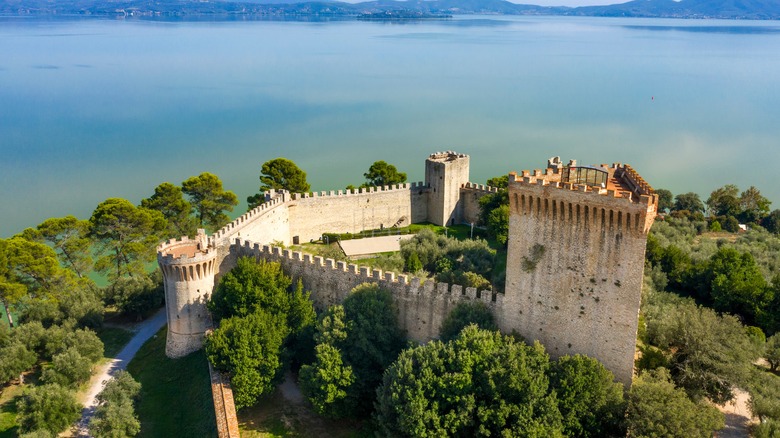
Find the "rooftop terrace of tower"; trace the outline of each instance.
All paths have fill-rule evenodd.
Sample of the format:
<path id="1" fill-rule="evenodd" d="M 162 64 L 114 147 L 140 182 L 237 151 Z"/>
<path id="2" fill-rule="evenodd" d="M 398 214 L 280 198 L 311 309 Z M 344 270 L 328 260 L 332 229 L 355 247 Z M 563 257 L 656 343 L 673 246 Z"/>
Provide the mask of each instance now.
<path id="1" fill-rule="evenodd" d="M 589 191 L 595 190 L 599 193 L 612 193 L 616 197 L 627 198 L 633 202 L 640 202 L 642 196 L 652 196 L 656 193 L 649 184 L 628 164 L 615 163 L 610 166 L 606 164 L 587 166 L 579 166 L 575 160 L 571 160 L 565 165 L 561 162 L 560 157 L 552 157 L 548 162 L 547 170 L 522 171 L 521 175 L 514 177 L 534 183 L 539 179 L 543 180 L 545 185 L 549 183 L 576 190 L 580 186 L 585 186 L 584 190 Z"/>

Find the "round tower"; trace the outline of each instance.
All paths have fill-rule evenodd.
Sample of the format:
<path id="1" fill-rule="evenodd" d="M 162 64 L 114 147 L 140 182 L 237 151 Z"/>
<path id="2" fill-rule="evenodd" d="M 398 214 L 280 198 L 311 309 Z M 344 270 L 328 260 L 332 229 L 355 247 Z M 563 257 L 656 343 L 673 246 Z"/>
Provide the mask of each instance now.
<path id="1" fill-rule="evenodd" d="M 216 264 L 217 250 L 209 246 L 205 231 L 200 229 L 196 240 L 185 236 L 178 240 L 170 240 L 158 246 L 158 262 L 163 274 L 168 329 L 166 347 L 166 355 L 171 358 L 181 357 L 201 348 L 206 330 L 210 327 L 211 321 L 206 305 L 214 286 L 214 279 L 217 268 Z"/>

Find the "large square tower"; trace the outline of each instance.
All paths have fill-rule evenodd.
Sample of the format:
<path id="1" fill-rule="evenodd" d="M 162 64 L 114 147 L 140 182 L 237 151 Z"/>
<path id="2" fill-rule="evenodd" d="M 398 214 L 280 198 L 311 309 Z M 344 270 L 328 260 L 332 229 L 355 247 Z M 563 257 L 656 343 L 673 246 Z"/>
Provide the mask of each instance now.
<path id="1" fill-rule="evenodd" d="M 430 190 L 428 200 L 428 221 L 434 224 L 443 226 L 452 225 L 461 221 L 462 215 L 461 209 L 460 188 L 469 181 L 469 155 L 449 151 L 447 152 L 438 152 L 429 156 L 425 163 L 425 181 Z"/>
<path id="2" fill-rule="evenodd" d="M 507 332 L 515 329 L 529 341 L 540 340 L 553 357 L 578 353 L 599 359 L 627 388 L 631 383 L 642 285 L 646 237 L 656 215 L 658 198 L 651 187 L 628 165 L 577 166 L 575 161 L 563 166 L 558 159 L 551 159 L 546 170 L 524 171 L 519 175 L 512 173 L 509 177 L 510 214 L 505 297 L 499 317 L 501 329 Z"/>

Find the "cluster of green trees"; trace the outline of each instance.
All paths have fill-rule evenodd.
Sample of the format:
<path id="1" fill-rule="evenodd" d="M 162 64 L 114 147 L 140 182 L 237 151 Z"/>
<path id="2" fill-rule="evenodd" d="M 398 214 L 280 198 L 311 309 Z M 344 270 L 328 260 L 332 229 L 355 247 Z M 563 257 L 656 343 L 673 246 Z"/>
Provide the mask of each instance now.
<path id="1" fill-rule="evenodd" d="M 404 270 L 409 273 L 424 276 L 428 274 L 435 276 L 436 281 L 457 284 L 467 287 L 475 287 L 479 290 L 492 289 L 492 279 L 498 279 L 503 273 L 494 271 L 496 255 L 496 251 L 490 248 L 486 241 L 479 239 L 460 240 L 450 237 L 435 234 L 431 229 L 423 229 L 413 237 L 401 242 L 401 254 L 404 260 Z"/>
<path id="2" fill-rule="evenodd" d="M 140 432 L 141 424 L 135 412 L 135 405 L 138 400 L 141 386 L 127 371 L 119 371 L 112 379 L 107 382 L 104 388 L 97 397 L 97 406 L 89 425 L 90 434 L 95 438 L 122 438 L 135 436 Z"/>
<path id="3" fill-rule="evenodd" d="M 405 335 L 397 325 L 396 308 L 389 292 L 381 289 L 375 284 L 363 284 L 353 289 L 341 305 L 331 306 L 317 324 L 315 359 L 313 363 L 304 365 L 300 371 L 301 388 L 318 413 L 329 418 L 364 418 L 371 413 L 377 388 L 381 382 L 383 372 L 395 359 L 406 344 Z"/>
<path id="4" fill-rule="evenodd" d="M 283 273 L 279 264 L 262 261 L 258 262 L 250 258 L 239 258 L 236 267 L 222 277 L 209 304 L 209 308 L 218 327 L 206 338 L 205 349 L 208 358 L 215 368 L 231 375 L 235 403 L 238 408 L 253 405 L 261 395 L 268 393 L 279 383 L 290 366 L 299 364 L 311 355 L 311 342 L 316 315 L 308 293 L 304 291 L 300 282 L 293 288 L 291 278 Z"/>
<path id="5" fill-rule="evenodd" d="M 655 224 L 648 238 L 646 275 L 639 338 L 643 342 L 642 357 L 637 365 L 641 369 L 664 375 L 676 388 L 684 391 L 690 402 L 701 404 L 707 400 L 721 404 L 733 398 L 735 387 L 749 391 L 751 412 L 761 420 L 753 430 L 753 436 L 770 437 L 780 433 L 780 379 L 777 375 L 780 335 L 780 236 L 753 222 L 749 230 L 729 238 L 712 239 L 703 233 L 717 228 L 718 217 L 703 218 L 704 205 L 699 205 L 698 214 L 679 213 L 678 206 L 672 206 L 672 215 Z M 738 197 L 734 185 L 714 191 L 707 203 L 711 213 L 733 218 L 728 222 L 754 220 L 765 224 L 772 214 L 762 217 L 768 211 L 768 202 L 746 202 L 745 199 L 757 199 L 756 191 L 751 188 Z M 769 369 L 754 365 L 761 356 L 769 363 Z M 692 419 L 684 419 L 689 424 L 696 424 Z"/>
<path id="6" fill-rule="evenodd" d="M 270 190 L 286 190 L 292 193 L 308 193 L 311 188 L 307 180 L 307 174 L 292 161 L 286 158 L 281 157 L 264 162 L 261 169 L 259 193 L 247 197 L 249 211 L 266 201 L 263 192 Z M 395 166 L 384 161 L 380 160 L 373 163 L 364 175 L 366 181 L 358 187 L 351 185 L 347 186 L 346 190 L 354 190 L 359 188 L 376 187 L 404 183 L 407 179 L 406 173 L 399 172 Z"/>
<path id="7" fill-rule="evenodd" d="M 771 202 L 761 194 L 757 188 L 752 186 L 741 192 L 738 186 L 730 184 L 714 190 L 706 201 L 702 202 L 698 194 L 692 192 L 680 194 L 674 196 L 671 191 L 664 189 L 655 190 L 659 197 L 659 211 L 664 212 L 669 212 L 675 217 L 687 217 L 693 220 L 700 221 L 705 219 L 705 212 L 711 231 L 720 231 L 739 232 L 739 224 L 759 225 L 775 234 L 780 233 L 780 210 L 770 211 Z"/>
<path id="8" fill-rule="evenodd" d="M 89 379 L 93 366 L 103 355 L 103 344 L 92 330 L 101 327 L 106 307 L 112 306 L 121 312 L 139 317 L 162 304 L 163 298 L 160 272 L 147 273 L 149 263 L 155 259 L 157 243 L 166 238 L 194 234 L 197 227 L 217 229 L 229 220 L 225 213 L 237 203 L 235 195 L 222 189 L 222 183 L 215 175 L 205 173 L 185 180 L 180 187 L 167 183 L 160 184 L 151 196 L 137 206 L 124 199 L 109 198 L 98 205 L 89 219 L 83 220 L 70 216 L 49 219 L 12 237 L 0 240 L 0 302 L 13 329 L 0 328 L 0 385 L 16 380 L 23 382 L 26 374 L 32 376 L 19 405 L 18 421 L 22 433 L 43 436 L 57 434 L 77 419 L 81 410 L 73 395 L 76 387 Z M 117 425 L 117 417 L 133 418 L 132 402 L 104 400 L 105 419 L 97 428 L 106 432 L 95 432 L 95 436 L 125 436 L 109 430 Z M 97 276 L 106 280 L 106 287 L 99 287 L 94 280 Z M 137 426 L 130 425 L 126 430 L 128 436 Z"/>
<path id="9" fill-rule="evenodd" d="M 772 334 L 780 330 L 780 238 L 758 227 L 740 235 L 732 242 L 724 239 L 716 241 L 700 237 L 700 233 L 706 228 L 706 222 L 682 218 L 668 218 L 655 226 L 648 237 L 646 259 L 657 289 L 665 289 L 696 298 L 699 302 L 718 311 L 738 315 L 745 324 L 759 326 L 766 333 Z"/>

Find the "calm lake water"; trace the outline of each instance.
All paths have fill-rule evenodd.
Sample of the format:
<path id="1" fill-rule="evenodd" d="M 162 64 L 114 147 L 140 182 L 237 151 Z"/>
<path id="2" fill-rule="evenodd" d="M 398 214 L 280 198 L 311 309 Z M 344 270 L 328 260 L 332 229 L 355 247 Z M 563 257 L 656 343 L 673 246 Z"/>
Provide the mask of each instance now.
<path id="1" fill-rule="evenodd" d="M 362 174 L 375 159 L 394 163 L 414 181 L 423 179 L 425 156 L 441 149 L 471 154 L 471 180 L 478 182 L 514 170 L 541 168 L 553 154 L 585 163 L 630 162 L 653 186 L 679 192 L 696 191 L 705 199 L 712 190 L 725 184 L 755 185 L 780 209 L 780 84 L 780 22 L 590 18 L 468 17 L 416 23 L 336 22 L 157 22 L 97 20 L 51 21 L 12 19 L 0 20 L 0 237 L 6 237 L 51 217 L 72 214 L 86 218 L 98 203 L 109 197 L 123 197 L 137 203 L 163 181 L 176 183 L 207 170 L 217 174 L 242 200 L 257 190 L 260 163 L 279 156 L 289 157 L 307 171 L 314 190 L 329 190 L 363 182 Z"/>

